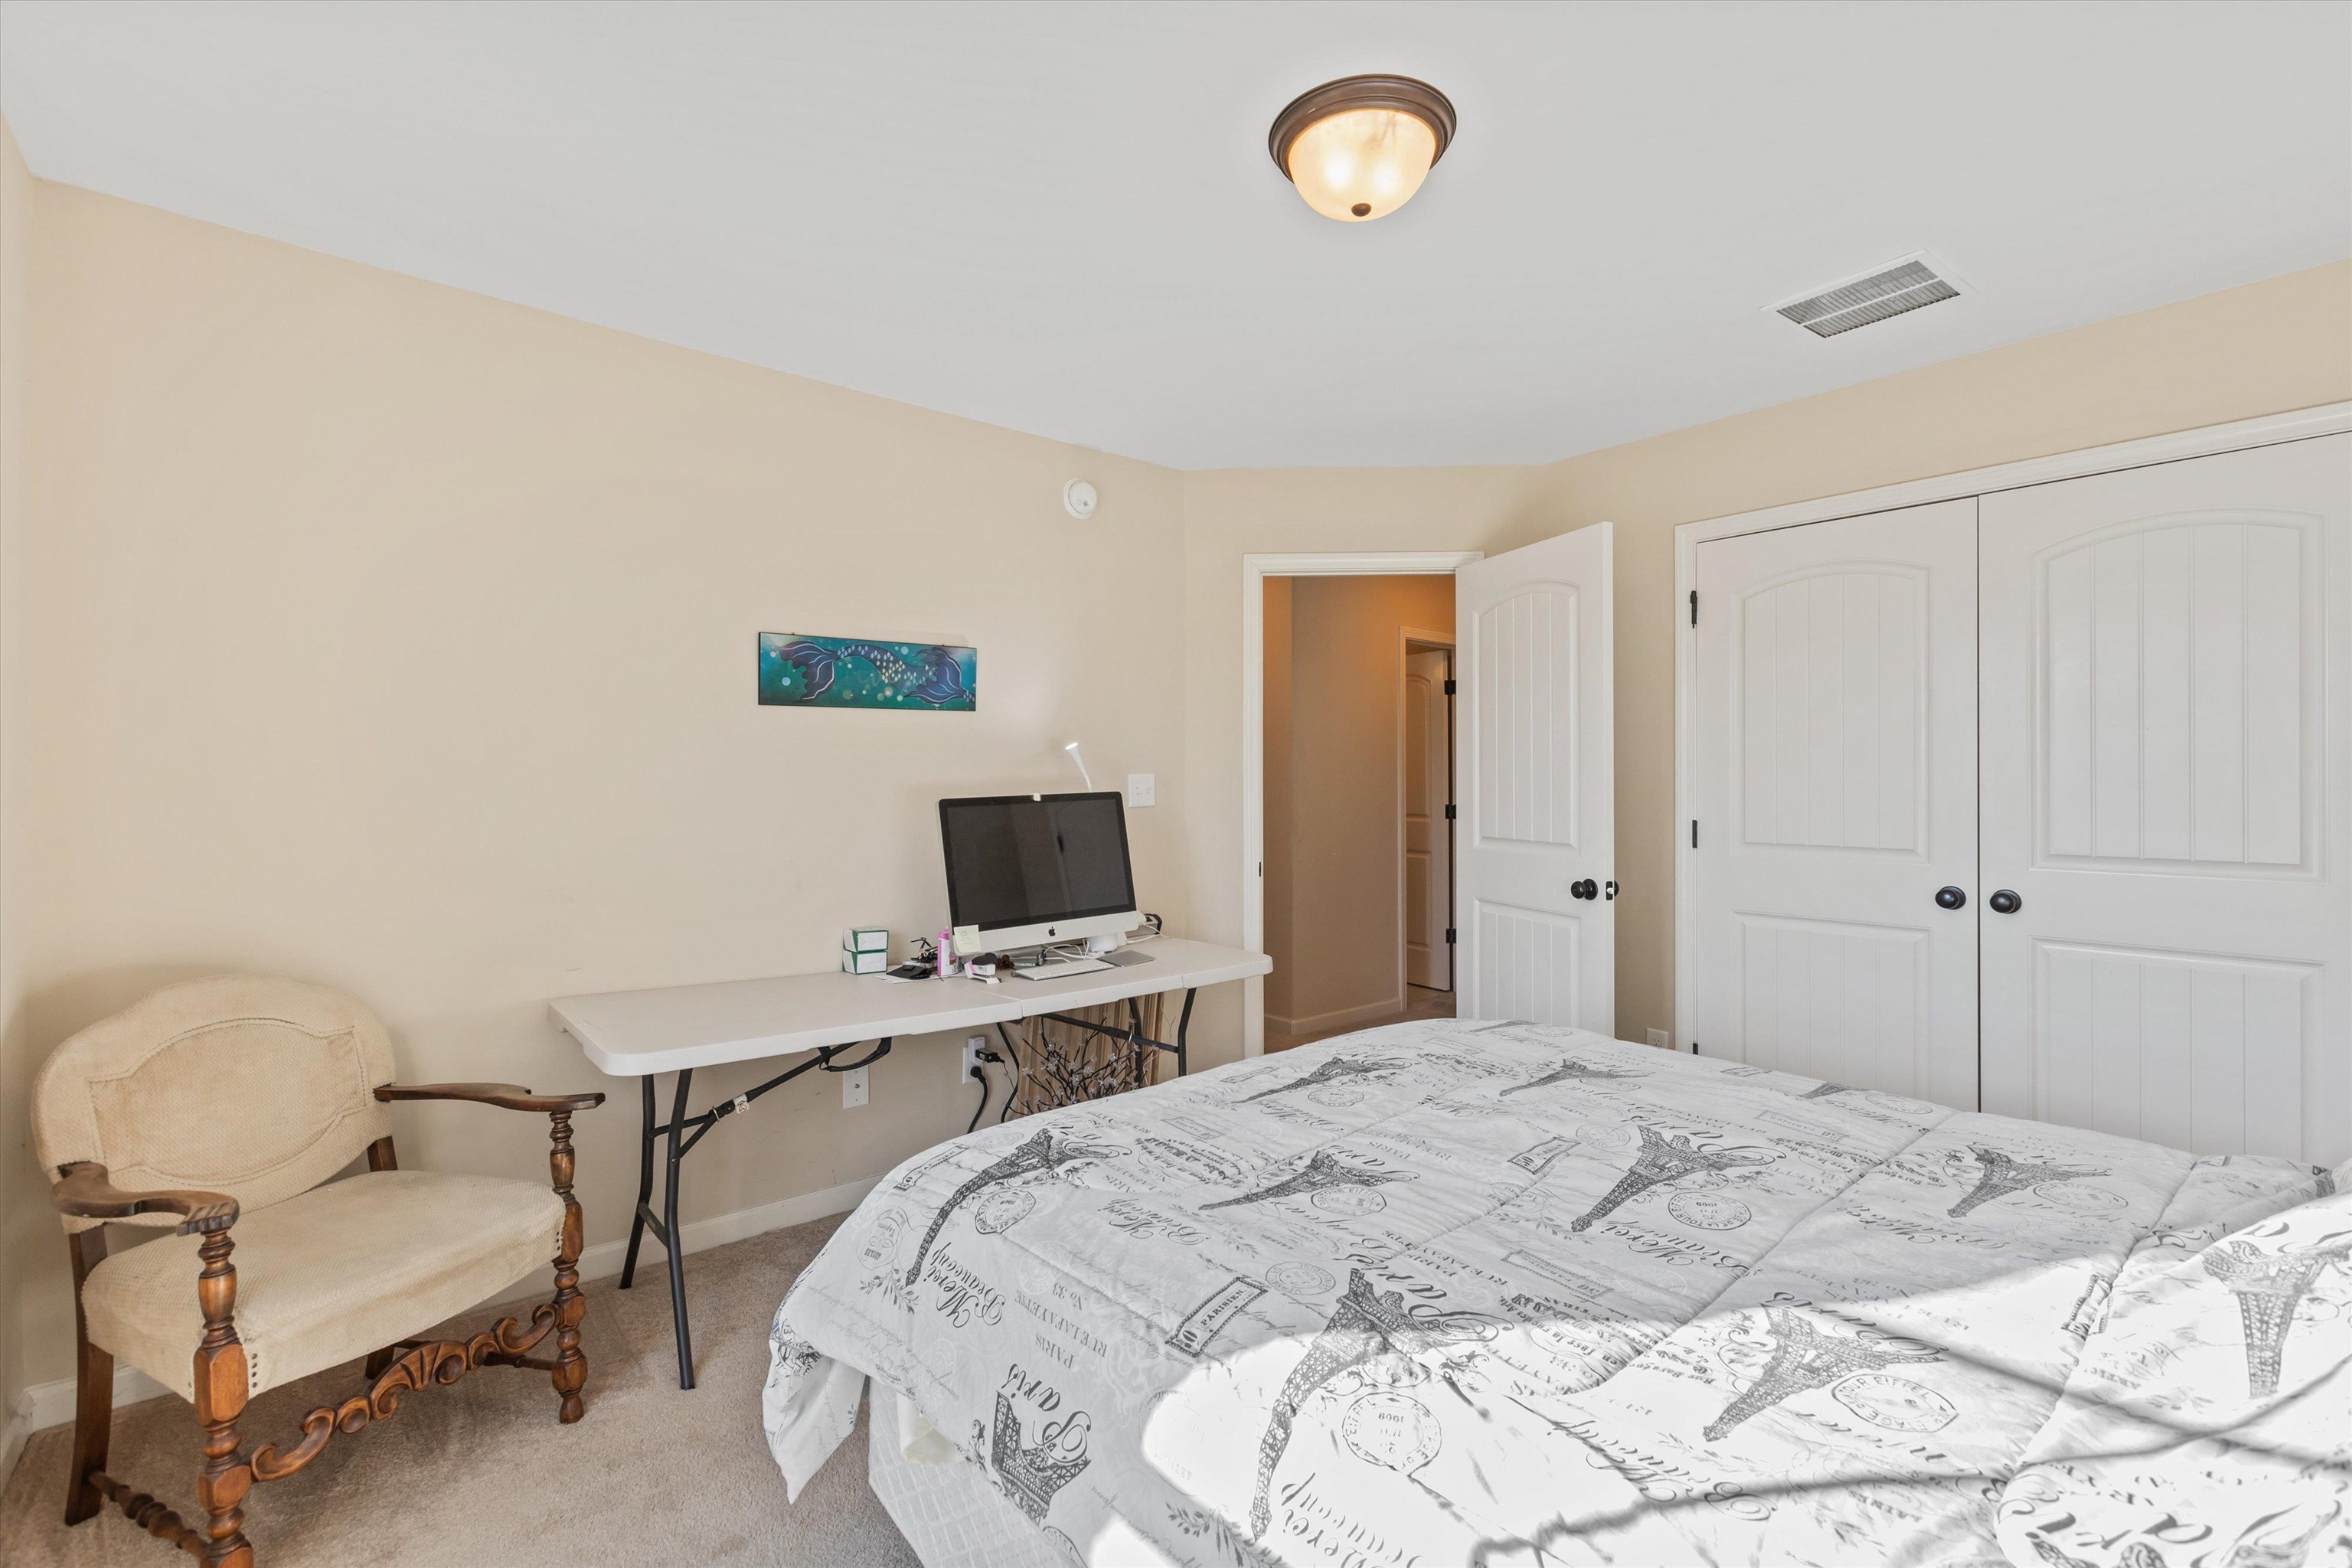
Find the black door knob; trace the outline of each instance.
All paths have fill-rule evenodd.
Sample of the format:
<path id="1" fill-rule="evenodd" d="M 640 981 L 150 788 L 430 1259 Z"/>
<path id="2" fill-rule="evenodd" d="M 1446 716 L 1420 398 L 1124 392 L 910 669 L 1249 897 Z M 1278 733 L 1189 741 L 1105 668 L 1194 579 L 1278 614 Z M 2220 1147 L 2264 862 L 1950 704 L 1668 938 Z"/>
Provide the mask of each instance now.
<path id="1" fill-rule="evenodd" d="M 1948 886 L 1939 889 L 1935 897 L 1935 902 L 1940 907 L 1948 910 L 1956 910 L 1965 906 L 1968 897 L 1963 889 L 1956 886 Z"/>
<path id="2" fill-rule="evenodd" d="M 2011 914 L 2018 911 L 2021 907 L 2021 898 L 2012 889 L 2001 889 L 1990 895 L 1987 904 L 1993 911 L 2003 914 Z"/>
<path id="3" fill-rule="evenodd" d="M 1598 885 L 1592 879 L 1584 879 L 1572 883 L 1570 889 L 1572 897 L 1580 900 L 1592 900 L 1598 896 Z"/>

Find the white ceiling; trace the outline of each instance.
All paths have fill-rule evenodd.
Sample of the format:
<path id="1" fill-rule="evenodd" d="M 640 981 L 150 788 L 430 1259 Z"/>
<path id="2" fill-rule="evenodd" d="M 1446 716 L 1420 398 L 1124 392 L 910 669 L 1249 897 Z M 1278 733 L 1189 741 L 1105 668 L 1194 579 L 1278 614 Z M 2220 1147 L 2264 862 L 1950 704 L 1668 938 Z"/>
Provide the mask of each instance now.
<path id="1" fill-rule="evenodd" d="M 0 102 L 36 174 L 420 277 L 899 400 L 1179 467 L 1479 463 L 1552 459 L 2352 255 L 2352 7 L 2343 4 L 2000 5 L 156 5 L 11 0 L 0 6 Z M 1460 137 L 1412 205 L 1375 225 L 1341 226 L 1311 214 L 1267 159 L 1265 127 L 1290 96 L 1328 78 L 1376 68 L 1425 77 L 1457 103 Z M 1786 297 L 1925 247 L 1956 269 L 1975 295 L 1824 342 L 1764 312 Z"/>

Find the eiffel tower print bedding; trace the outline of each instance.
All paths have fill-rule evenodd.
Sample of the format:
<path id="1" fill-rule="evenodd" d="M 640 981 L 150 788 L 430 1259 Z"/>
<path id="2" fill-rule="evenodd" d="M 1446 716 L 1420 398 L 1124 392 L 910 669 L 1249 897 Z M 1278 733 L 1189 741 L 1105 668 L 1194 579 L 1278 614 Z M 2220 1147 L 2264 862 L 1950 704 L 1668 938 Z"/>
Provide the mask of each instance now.
<path id="1" fill-rule="evenodd" d="M 1367 1568 L 1465 1563 L 2000 1563 L 2196 1568 L 2352 1562 L 2352 1204 L 2327 1173 L 2271 1158 L 2210 1159 L 2095 1132 L 2001 1118 L 1533 1025 L 1419 1021 L 1343 1037 L 952 1140 L 886 1177 L 798 1279 L 776 1314 L 763 1419 L 791 1496 L 850 1431 L 868 1374 L 919 1412 L 929 1450 L 983 1477 L 1028 1524 L 1036 1563 Z"/>

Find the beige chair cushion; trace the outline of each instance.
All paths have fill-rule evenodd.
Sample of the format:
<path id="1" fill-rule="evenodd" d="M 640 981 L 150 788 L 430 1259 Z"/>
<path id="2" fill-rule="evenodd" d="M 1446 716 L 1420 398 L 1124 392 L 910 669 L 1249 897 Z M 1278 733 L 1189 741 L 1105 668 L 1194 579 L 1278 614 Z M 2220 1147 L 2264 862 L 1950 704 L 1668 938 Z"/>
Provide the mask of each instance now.
<path id="1" fill-rule="evenodd" d="M 89 1160 L 107 1166 L 112 1184 L 124 1191 L 188 1188 L 225 1193 L 250 1212 L 290 1197 L 330 1178 L 391 1128 L 386 1107 L 373 1099 L 373 1089 L 394 1078 L 384 1026 L 364 1005 L 342 993 L 283 979 L 229 974 L 168 986 L 69 1038 L 46 1062 L 35 1085 L 34 1124 L 41 1161 L 50 1180 L 64 1164 Z M 127 1222 L 175 1227 L 178 1217 L 163 1214 Z M 98 1221 L 67 1219 L 68 1231 L 86 1230 Z"/>
<path id="2" fill-rule="evenodd" d="M 489 1299 L 535 1270 L 549 1270 L 561 1243 L 563 1206 L 549 1187 L 510 1179 L 392 1170 L 354 1175 L 243 1215 L 231 1231 L 236 1286 L 234 1317 L 255 1394 L 410 1338 Z M 193 1359 L 204 1329 L 196 1294 L 200 1237 L 172 1236 L 110 1256 L 90 1272 L 81 1292 L 90 1341 L 193 1400 Z"/>

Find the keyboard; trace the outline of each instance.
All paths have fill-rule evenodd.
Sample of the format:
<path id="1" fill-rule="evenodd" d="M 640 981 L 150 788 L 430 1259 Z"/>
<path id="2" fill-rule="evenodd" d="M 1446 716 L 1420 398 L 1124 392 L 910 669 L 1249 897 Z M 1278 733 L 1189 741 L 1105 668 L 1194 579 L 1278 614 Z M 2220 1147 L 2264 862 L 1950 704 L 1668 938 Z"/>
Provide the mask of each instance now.
<path id="1" fill-rule="evenodd" d="M 1017 977 L 1033 981 L 1044 981 L 1108 970 L 1116 966 L 1098 958 L 1087 957 L 1055 961 L 1032 967 L 1015 969 L 1010 972 Z"/>

